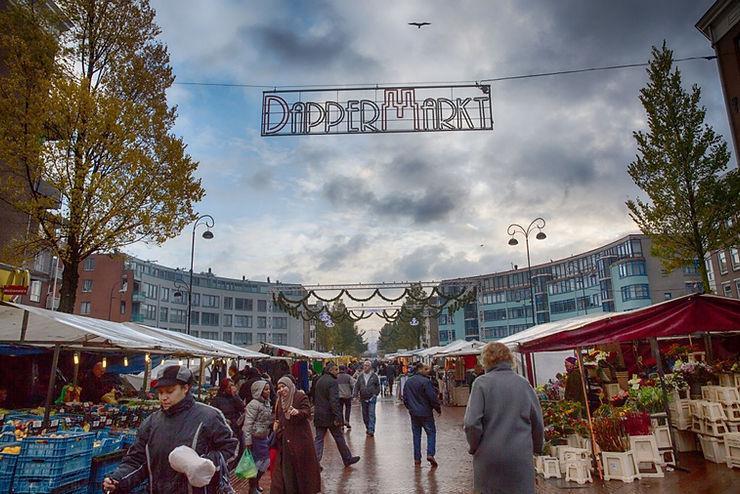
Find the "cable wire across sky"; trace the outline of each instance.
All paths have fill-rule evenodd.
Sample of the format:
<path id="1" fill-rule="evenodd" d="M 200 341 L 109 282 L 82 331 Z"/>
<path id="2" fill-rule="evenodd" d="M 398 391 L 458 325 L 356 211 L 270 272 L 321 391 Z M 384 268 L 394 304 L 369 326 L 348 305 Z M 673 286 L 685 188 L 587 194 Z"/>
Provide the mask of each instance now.
<path id="1" fill-rule="evenodd" d="M 244 83 L 204 82 L 193 81 L 173 82 L 178 85 L 197 86 L 226 87 L 261 89 L 300 89 L 323 88 L 329 89 L 358 87 L 400 85 L 460 84 L 474 84 L 556 76 L 582 73 L 645 67 L 649 66 L 649 62 L 613 65 L 547 72 L 543 72 L 472 80 L 448 81 L 429 81 L 425 82 L 417 81 L 412 82 L 366 83 L 335 85 L 337 84 L 317 85 L 284 85 Z M 678 58 L 673 60 L 675 63 L 700 60 L 710 61 L 718 57 L 714 55 L 707 55 Z"/>

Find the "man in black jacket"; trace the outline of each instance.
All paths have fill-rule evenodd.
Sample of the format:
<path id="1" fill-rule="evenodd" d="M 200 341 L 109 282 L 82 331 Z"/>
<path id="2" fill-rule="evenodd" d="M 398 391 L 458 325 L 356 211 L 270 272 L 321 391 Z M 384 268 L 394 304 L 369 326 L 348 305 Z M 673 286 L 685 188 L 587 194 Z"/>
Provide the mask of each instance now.
<path id="1" fill-rule="evenodd" d="M 338 369 L 336 365 L 330 362 L 325 368 L 322 376 L 316 383 L 314 387 L 314 423 L 316 431 L 315 446 L 317 457 L 320 463 L 323 455 L 324 439 L 328 429 L 335 441 L 345 466 L 347 467 L 359 461 L 360 456 L 352 456 L 342 432 L 343 419 L 340 405 L 337 380 Z"/>
<path id="2" fill-rule="evenodd" d="M 415 367 L 415 374 L 407 380 L 403 390 L 403 401 L 410 414 L 412 428 L 414 459 L 416 467 L 421 464 L 421 433 L 422 427 L 427 434 L 427 459 L 433 468 L 438 467 L 435 459 L 436 437 L 436 428 L 433 413 L 434 409 L 441 415 L 441 407 L 435 390 L 429 377 L 430 367 L 419 362 Z"/>
<path id="3" fill-rule="evenodd" d="M 370 360 L 364 362 L 363 367 L 363 371 L 356 377 L 355 391 L 355 395 L 359 397 L 367 436 L 373 437 L 375 433 L 376 418 L 375 411 L 378 396 L 380 393 L 380 381 L 378 376 L 373 370 Z"/>
<path id="4" fill-rule="evenodd" d="M 162 409 L 149 416 L 141 425 L 135 442 L 130 448 L 118 468 L 104 480 L 103 490 L 107 492 L 121 491 L 126 492 L 148 480 L 153 494 L 210 494 L 230 492 L 228 465 L 237 460 L 238 443 L 224 417 L 223 413 L 212 407 L 195 401 L 191 393 L 192 373 L 186 366 L 167 366 L 162 372 L 158 380 L 152 383 L 157 390 Z M 175 470 L 170 455 L 175 448 L 189 450 L 188 468 Z"/>

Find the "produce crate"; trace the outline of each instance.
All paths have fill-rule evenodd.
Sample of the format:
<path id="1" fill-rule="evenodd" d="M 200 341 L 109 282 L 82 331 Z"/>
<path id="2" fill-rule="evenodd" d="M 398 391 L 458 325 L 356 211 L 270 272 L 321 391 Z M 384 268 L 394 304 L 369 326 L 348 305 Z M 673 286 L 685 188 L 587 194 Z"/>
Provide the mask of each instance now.
<path id="1" fill-rule="evenodd" d="M 102 486 L 103 480 L 113 472 L 117 468 L 125 454 L 122 450 L 114 453 L 99 457 L 93 459 L 90 473 L 88 490 L 89 494 L 98 494 L 102 492 Z"/>
<path id="2" fill-rule="evenodd" d="M 12 475 L 15 469 L 19 455 L 20 454 L 2 453 L 2 450 L 7 447 L 11 447 L 20 446 L 20 443 L 4 443 L 0 445 L 0 475 L 8 474 Z"/>
<path id="3" fill-rule="evenodd" d="M 85 453 L 92 452 L 94 439 L 94 434 L 81 432 L 61 432 L 51 436 L 42 436 L 28 437 L 22 441 L 21 458 L 58 458 Z"/>
<path id="4" fill-rule="evenodd" d="M 59 413 L 50 417 L 50 427 L 58 427 L 63 430 L 74 427 L 81 427 L 84 422 L 84 415 L 63 413 Z"/>
<path id="5" fill-rule="evenodd" d="M 699 435 L 699 438 L 703 454 L 706 460 L 716 463 L 726 463 L 726 457 L 724 443 L 721 439 L 709 436 Z"/>
<path id="6" fill-rule="evenodd" d="M 66 476 L 68 474 L 73 474 L 83 470 L 89 471 L 92 457 L 92 452 L 88 452 L 75 455 L 56 458 L 28 458 L 20 457 L 17 463 L 15 473 L 16 478 L 38 478 Z"/>
<path id="7" fill-rule="evenodd" d="M 99 445 L 93 447 L 93 452 L 92 456 L 97 457 L 104 456 L 117 451 L 121 449 L 122 438 L 109 437 L 105 438 L 98 439 Z"/>
<path id="8" fill-rule="evenodd" d="M 0 474 L 0 494 L 9 494 L 12 485 L 13 479 L 13 473 L 8 474 Z"/>
<path id="9" fill-rule="evenodd" d="M 129 430 L 125 431 L 115 431 L 110 433 L 113 437 L 117 436 L 121 436 L 121 448 L 127 449 L 130 446 L 135 442 L 137 434 L 137 430 Z"/>
<path id="10" fill-rule="evenodd" d="M 13 482 L 13 488 L 12 492 L 15 494 L 31 494 L 55 492 L 58 489 L 63 492 L 67 489 L 59 489 L 71 484 L 75 484 L 82 481 L 86 484 L 80 487 L 85 489 L 79 492 L 87 492 L 87 487 L 86 483 L 89 475 L 89 464 L 87 469 L 74 473 L 70 473 L 62 478 L 57 477 L 47 478 L 20 478 L 16 476 Z"/>

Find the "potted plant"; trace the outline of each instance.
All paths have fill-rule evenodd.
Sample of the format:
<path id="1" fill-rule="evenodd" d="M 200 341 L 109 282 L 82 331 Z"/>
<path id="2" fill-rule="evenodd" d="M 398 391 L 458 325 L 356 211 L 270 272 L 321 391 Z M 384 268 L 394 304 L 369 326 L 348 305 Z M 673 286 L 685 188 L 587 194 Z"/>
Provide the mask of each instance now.
<path id="1" fill-rule="evenodd" d="M 703 362 L 693 362 L 685 363 L 678 359 L 674 365 L 674 373 L 678 373 L 682 375 L 685 380 L 689 383 L 690 394 L 692 398 L 701 399 L 701 386 L 705 385 L 714 378 L 711 367 Z"/>
<path id="2" fill-rule="evenodd" d="M 641 478 L 633 454 L 629 449 L 627 436 L 624 427 L 622 417 L 598 417 L 593 422 L 593 430 L 594 438 L 601 451 L 601 455 L 604 468 L 604 480 L 621 480 L 626 483 Z"/>

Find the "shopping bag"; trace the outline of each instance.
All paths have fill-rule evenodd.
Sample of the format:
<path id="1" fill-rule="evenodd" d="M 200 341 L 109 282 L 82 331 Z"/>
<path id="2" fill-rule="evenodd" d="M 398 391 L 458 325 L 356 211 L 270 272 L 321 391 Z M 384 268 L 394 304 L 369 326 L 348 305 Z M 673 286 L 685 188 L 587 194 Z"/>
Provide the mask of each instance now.
<path id="1" fill-rule="evenodd" d="M 249 449 L 245 449 L 245 450 L 236 468 L 235 474 L 238 478 L 243 479 L 247 479 L 254 478 L 258 475 L 258 470 Z"/>

